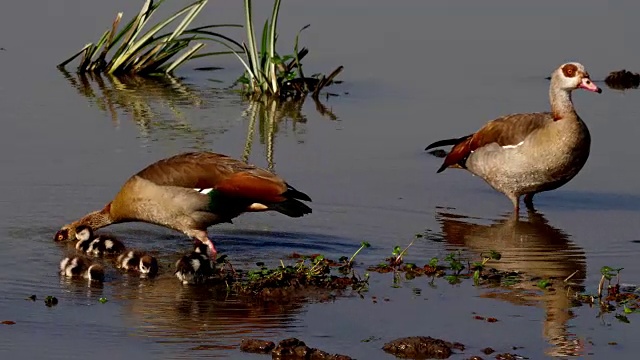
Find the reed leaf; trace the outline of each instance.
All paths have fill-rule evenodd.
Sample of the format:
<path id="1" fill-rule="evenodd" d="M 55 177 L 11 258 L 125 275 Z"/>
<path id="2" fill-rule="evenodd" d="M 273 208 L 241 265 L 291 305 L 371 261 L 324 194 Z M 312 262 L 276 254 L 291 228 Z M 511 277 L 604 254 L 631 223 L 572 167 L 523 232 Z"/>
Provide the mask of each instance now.
<path id="1" fill-rule="evenodd" d="M 252 78 L 251 87 L 254 88 L 253 81 L 257 81 L 257 75 L 258 77 L 260 72 L 256 71 L 258 66 L 257 50 L 255 40 L 255 35 L 253 27 L 252 12 L 252 6 L 251 0 L 245 0 L 245 12 L 246 26 L 248 46 L 245 46 L 245 51 L 250 61 Z"/>
<path id="2" fill-rule="evenodd" d="M 69 58 L 58 64 L 57 67 L 60 69 L 62 69 L 69 63 L 79 56 L 83 54 L 87 51 L 87 49 L 93 45 L 92 43 L 88 43 L 79 51 L 73 55 Z"/>
<path id="3" fill-rule="evenodd" d="M 114 73 L 123 70 L 122 65 L 133 57 L 139 50 L 153 41 L 153 36 L 176 19 L 185 13 L 189 12 L 193 7 L 199 7 L 202 2 L 206 2 L 209 0 L 200 0 L 185 7 L 167 19 L 155 25 L 148 31 L 136 42 L 127 46 L 127 50 L 117 59 L 114 62 L 109 72 Z M 143 26 L 151 15 L 150 13 L 148 17 L 140 22 Z M 137 30 L 136 35 L 141 31 Z M 138 25 L 140 30 L 142 28 Z M 131 39 L 134 40 L 136 36 Z"/>
<path id="4" fill-rule="evenodd" d="M 272 60 L 275 56 L 276 31 L 277 27 L 277 22 L 280 5 L 280 0 L 274 0 L 274 6 L 269 27 L 268 44 L 268 55 L 269 61 L 267 61 L 269 67 L 267 71 L 266 71 L 271 81 L 271 88 L 275 90 L 273 94 L 277 93 L 278 86 L 276 73 L 275 69 L 275 65 Z"/>
<path id="5" fill-rule="evenodd" d="M 304 53 L 304 54 L 298 50 L 299 38 L 300 34 L 306 29 L 310 27 L 310 24 L 307 24 L 299 30 L 296 36 L 294 44 L 294 49 L 295 65 L 297 69 L 298 73 L 298 77 L 303 78 L 304 78 L 304 75 L 300 61 L 308 52 L 307 48 L 303 48 Z M 288 69 L 290 72 L 292 70 L 290 66 L 289 65 Z"/>
<path id="6" fill-rule="evenodd" d="M 201 0 L 194 3 L 192 9 L 188 13 L 183 20 L 174 31 L 171 36 L 167 41 L 171 41 L 181 35 L 187 27 L 194 19 L 206 4 L 209 0 Z"/>
<path id="7" fill-rule="evenodd" d="M 136 38 L 145 24 L 152 14 L 164 0 L 161 0 L 154 4 L 152 0 L 146 0 L 138 15 L 132 19 L 126 28 L 126 32 L 121 33 L 121 36 L 125 36 L 120 47 L 118 48 L 109 65 L 109 73 L 113 73 L 113 69 L 116 69 L 118 64 L 124 61 L 123 54 L 128 52 L 133 44 L 134 39 Z"/>
<path id="8" fill-rule="evenodd" d="M 190 49 L 175 60 L 165 69 L 166 74 L 167 73 L 172 73 L 175 68 L 193 57 L 195 53 L 203 47 L 206 46 L 202 43 L 197 43 Z"/>

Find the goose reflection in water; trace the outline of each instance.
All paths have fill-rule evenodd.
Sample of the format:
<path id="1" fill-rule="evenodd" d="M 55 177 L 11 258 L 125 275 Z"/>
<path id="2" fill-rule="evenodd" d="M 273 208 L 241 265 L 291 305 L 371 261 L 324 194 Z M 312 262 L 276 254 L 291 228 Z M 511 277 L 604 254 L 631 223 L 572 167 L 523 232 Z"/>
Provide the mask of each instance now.
<path id="1" fill-rule="evenodd" d="M 527 219 L 519 218 L 513 214 L 506 218 L 487 225 L 472 223 L 473 219 L 445 212 L 438 212 L 436 217 L 441 226 L 442 235 L 448 244 L 464 247 L 474 253 L 487 252 L 494 249 L 503 255 L 499 261 L 490 262 L 489 265 L 501 271 L 518 271 L 533 277 L 560 279 L 560 283 L 573 274 L 570 281 L 581 287 L 586 274 L 586 260 L 584 250 L 569 240 L 569 234 L 549 224 L 546 218 L 535 210 L 529 209 Z M 559 286 L 553 291 L 540 291 L 527 282 L 505 287 L 487 289 L 481 296 L 510 302 L 517 305 L 532 306 L 542 306 L 545 310 L 545 318 L 543 324 L 543 335 L 553 346 L 547 352 L 552 356 L 571 356 L 580 355 L 581 345 L 575 334 L 568 333 L 568 321 L 574 317 L 571 311 L 571 299 L 566 290 Z"/>
<path id="2" fill-rule="evenodd" d="M 186 345 L 191 350 L 206 349 L 235 349 L 239 344 L 239 337 L 261 336 L 268 338 L 270 334 L 279 334 L 288 329 L 296 326 L 295 321 L 296 317 L 303 309 L 303 301 L 269 302 L 239 300 L 228 294 L 224 284 L 216 284 L 196 286 L 184 286 L 177 281 L 173 275 L 165 273 L 152 281 L 131 277 L 124 278 L 122 283 L 114 284 L 114 297 L 124 300 L 124 312 L 132 325 L 141 336 L 153 338 L 158 342 L 176 344 L 180 347 Z"/>

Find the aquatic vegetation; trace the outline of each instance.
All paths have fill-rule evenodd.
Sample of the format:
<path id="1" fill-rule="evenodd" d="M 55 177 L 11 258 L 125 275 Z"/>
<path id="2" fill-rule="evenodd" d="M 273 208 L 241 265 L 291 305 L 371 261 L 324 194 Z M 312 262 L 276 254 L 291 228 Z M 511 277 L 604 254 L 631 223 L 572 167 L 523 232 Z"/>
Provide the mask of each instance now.
<path id="1" fill-rule="evenodd" d="M 360 253 L 363 249 L 368 248 L 371 246 L 369 242 L 363 241 L 361 244 L 360 248 L 349 258 L 347 263 L 348 263 L 350 267 L 352 265 L 354 260 L 358 253 Z"/>
<path id="2" fill-rule="evenodd" d="M 351 263 L 344 259 L 340 261 L 335 261 L 318 254 L 307 256 L 293 253 L 291 257 L 296 261 L 287 265 L 281 259 L 280 266 L 269 268 L 262 262 L 257 263 L 258 269 L 249 271 L 246 277 L 237 279 L 231 288 L 241 295 L 272 297 L 288 296 L 288 290 L 304 288 L 309 289 L 345 290 L 350 289 L 358 293 L 366 290 L 368 286 L 368 274 L 363 277 L 358 276 L 351 268 Z"/>
<path id="3" fill-rule="evenodd" d="M 614 314 L 614 318 L 623 323 L 629 323 L 630 321 L 627 315 L 640 312 L 640 293 L 637 286 L 631 285 L 620 286 L 620 273 L 623 268 L 614 268 L 607 266 L 603 266 L 600 271 L 602 276 L 598 286 L 597 294 L 579 293 L 574 293 L 574 300 L 579 304 L 585 304 L 599 308 L 599 317 L 612 313 Z M 613 278 L 616 278 L 616 283 L 612 285 Z"/>
<path id="4" fill-rule="evenodd" d="M 485 267 L 486 263 L 491 260 L 501 260 L 501 254 L 496 251 L 492 250 L 488 254 L 484 255 L 486 254 L 481 253 L 482 261 L 478 262 L 474 262 L 472 265 L 472 270 L 474 270 L 473 278 L 476 285 L 479 285 L 480 276 Z"/>
<path id="5" fill-rule="evenodd" d="M 77 71 L 83 73 L 136 74 L 171 73 L 174 69 L 190 59 L 213 55 L 226 54 L 230 52 L 214 52 L 195 55 L 205 45 L 202 41 L 211 41 L 222 43 L 233 50 L 232 44 L 238 48 L 242 46 L 230 38 L 221 34 L 211 31 L 212 28 L 223 27 L 241 27 L 233 24 L 211 25 L 188 29 L 191 23 L 209 0 L 198 0 L 178 11 L 166 19 L 159 22 L 143 33 L 143 30 L 155 12 L 164 1 L 146 0 L 137 16 L 133 17 L 119 32 L 118 29 L 123 16 L 122 12 L 118 13 L 110 29 L 105 31 L 97 43 L 90 43 L 84 46 L 80 51 L 58 65 L 62 70 L 68 63 L 81 56 Z M 172 32 L 160 33 L 165 27 L 183 18 Z M 107 60 L 108 52 L 114 51 L 111 58 Z M 185 50 L 180 56 L 176 56 Z"/>
<path id="6" fill-rule="evenodd" d="M 296 36 L 292 55 L 281 56 L 276 52 L 277 30 L 277 25 L 281 1 L 275 0 L 271 16 L 264 23 L 259 49 L 253 23 L 252 0 L 244 0 L 245 15 L 245 27 L 247 34 L 247 43 L 243 43 L 245 58 L 237 51 L 227 45 L 241 62 L 245 69 L 245 74 L 237 80 L 244 85 L 243 89 L 245 94 L 258 98 L 263 95 L 288 98 L 289 97 L 302 97 L 311 91 L 315 99 L 321 90 L 334 82 L 334 78 L 342 71 L 343 67 L 339 67 L 327 76 L 317 74 L 311 77 L 305 77 L 301 61 L 310 52 L 305 48 L 299 49 L 298 45 L 300 33 L 310 26 L 304 26 Z"/>

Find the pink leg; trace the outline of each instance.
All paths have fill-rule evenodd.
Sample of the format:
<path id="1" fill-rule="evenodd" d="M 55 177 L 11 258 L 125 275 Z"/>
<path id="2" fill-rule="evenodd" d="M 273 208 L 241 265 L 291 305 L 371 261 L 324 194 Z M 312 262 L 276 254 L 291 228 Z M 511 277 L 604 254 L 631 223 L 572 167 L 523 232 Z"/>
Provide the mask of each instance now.
<path id="1" fill-rule="evenodd" d="M 215 260 L 217 256 L 217 251 L 214 246 L 213 241 L 208 238 L 206 231 L 198 230 L 193 230 L 186 234 L 187 235 L 196 239 L 207 245 L 209 249 L 209 255 L 211 259 L 215 261 Z"/>

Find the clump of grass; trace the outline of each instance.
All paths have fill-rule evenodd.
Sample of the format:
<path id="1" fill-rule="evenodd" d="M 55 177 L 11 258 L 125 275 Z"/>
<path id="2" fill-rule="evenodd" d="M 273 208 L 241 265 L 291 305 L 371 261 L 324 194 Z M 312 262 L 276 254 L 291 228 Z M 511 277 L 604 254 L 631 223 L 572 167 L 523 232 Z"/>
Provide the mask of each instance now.
<path id="1" fill-rule="evenodd" d="M 344 269 L 350 269 L 350 262 L 337 262 L 318 254 L 309 256 L 293 254 L 294 262 L 289 264 L 280 261 L 280 266 L 273 268 L 269 268 L 262 262 L 256 264 L 259 268 L 248 272 L 245 278 L 239 279 L 232 285 L 232 289 L 242 295 L 272 296 L 284 292 L 303 288 L 307 290 L 314 288 L 318 289 L 343 290 L 350 288 L 358 292 L 365 291 L 368 286 L 368 274 L 363 278 L 359 277 L 354 271 L 349 272 Z M 334 269 L 341 270 L 340 274 L 334 274 Z"/>
<path id="2" fill-rule="evenodd" d="M 414 263 L 404 262 L 403 259 L 409 247 L 414 243 L 415 239 L 404 249 L 399 246 L 395 246 L 392 252 L 392 256 L 385 259 L 385 261 L 375 266 L 370 266 L 367 270 L 375 272 L 384 273 L 394 272 L 394 287 L 399 287 L 400 278 L 400 274 L 404 274 L 405 280 L 411 280 L 416 277 L 421 276 L 427 276 L 431 277 L 430 286 L 435 287 L 435 278 L 444 278 L 450 284 L 459 284 L 463 279 L 473 278 L 476 285 L 494 284 L 497 283 L 507 286 L 522 281 L 522 277 L 517 272 L 501 272 L 494 269 L 485 269 L 485 265 L 490 261 L 497 261 L 501 259 L 501 254 L 492 250 L 486 254 L 481 254 L 482 260 L 473 262 L 468 258 L 464 257 L 460 251 L 450 253 L 441 260 L 436 257 L 431 258 L 427 264 L 419 266 Z"/>
<path id="3" fill-rule="evenodd" d="M 259 97 L 263 95 L 279 97 L 302 97 L 311 92 L 316 99 L 321 89 L 333 83 L 335 77 L 342 71 L 343 67 L 339 67 L 327 76 L 317 74 L 311 77 L 304 77 L 301 61 L 309 52 L 306 48 L 298 49 L 299 34 L 310 25 L 304 26 L 297 35 L 295 40 L 293 54 L 284 56 L 280 56 L 276 51 L 277 31 L 277 24 L 281 1 L 275 0 L 271 15 L 264 23 L 259 49 L 253 22 L 252 5 L 252 0 L 245 0 L 244 4 L 247 36 L 247 43 L 243 43 L 244 52 L 247 58 L 242 57 L 238 52 L 232 49 L 245 68 L 245 74 L 237 81 L 244 85 L 243 89 L 246 94 L 255 97 Z"/>
<path id="4" fill-rule="evenodd" d="M 159 22 L 143 33 L 143 29 L 148 23 L 154 13 L 164 1 L 146 0 L 138 15 L 134 17 L 118 32 L 123 13 L 118 13 L 110 29 L 106 30 L 97 43 L 90 43 L 84 46 L 80 51 L 57 66 L 62 69 L 77 57 L 81 57 L 77 71 L 83 73 L 135 74 L 170 73 L 177 67 L 190 59 L 229 52 L 224 52 L 201 54 L 195 55 L 205 44 L 201 42 L 193 43 L 202 40 L 217 41 L 230 48 L 229 42 L 240 48 L 240 44 L 221 34 L 210 31 L 211 28 L 221 27 L 238 26 L 229 24 L 204 26 L 190 29 L 187 28 L 209 0 L 198 0 L 175 13 L 170 17 Z M 180 18 L 183 18 L 172 32 L 160 34 L 160 31 Z M 112 49 L 114 52 L 111 58 L 107 59 L 108 54 Z M 183 50 L 187 50 L 179 56 L 176 56 Z"/>
<path id="5" fill-rule="evenodd" d="M 605 314 L 614 313 L 614 317 L 621 322 L 625 323 L 629 323 L 630 321 L 627 315 L 640 312 L 640 296 L 637 286 L 632 286 L 624 287 L 620 285 L 619 281 L 622 268 L 613 268 L 609 266 L 603 266 L 600 271 L 602 276 L 598 286 L 597 294 L 593 295 L 582 293 L 575 293 L 575 300 L 579 303 L 593 305 L 599 307 L 599 317 L 603 317 Z M 612 284 L 613 278 L 616 278 L 616 283 Z"/>

